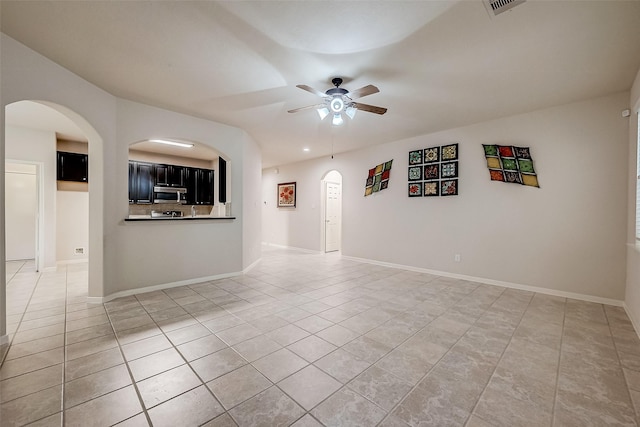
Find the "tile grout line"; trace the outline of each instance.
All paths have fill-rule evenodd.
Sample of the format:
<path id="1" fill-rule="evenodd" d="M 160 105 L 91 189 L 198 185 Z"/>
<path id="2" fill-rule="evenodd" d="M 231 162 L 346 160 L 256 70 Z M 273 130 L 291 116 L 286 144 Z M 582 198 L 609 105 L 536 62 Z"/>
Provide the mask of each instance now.
<path id="1" fill-rule="evenodd" d="M 65 427 L 66 421 L 66 416 L 65 412 L 66 406 L 65 402 L 66 398 L 66 377 L 67 355 L 67 313 L 68 291 L 68 269 L 65 265 L 65 296 L 64 305 L 65 309 L 64 314 L 64 341 L 62 378 L 61 397 L 62 402 L 61 409 L 61 425 Z"/>
<path id="2" fill-rule="evenodd" d="M 433 370 L 437 365 L 449 352 L 466 334 L 469 329 L 480 319 L 482 315 L 477 318 L 453 344 L 449 348 L 438 360 L 438 361 L 431 366 L 402 398 L 388 411 L 383 408 L 387 413 L 383 419 L 377 424 L 379 425 L 388 419 L 398 407 L 402 405 L 402 404 L 411 393 L 417 389 L 420 384 Z M 442 313 L 428 323 L 422 328 L 396 346 L 389 352 L 388 352 L 382 357 L 377 360 L 372 366 L 380 360 L 385 357 L 421 331 L 427 328 L 431 323 L 447 313 L 448 310 L 452 308 L 470 294 L 473 291 L 468 294 L 464 295 Z M 382 369 L 397 377 L 396 375 L 382 368 Z M 447 288 L 452 287 L 449 284 Z M 494 302 L 499 298 L 499 295 Z M 503 290 L 500 295 L 505 291 Z M 479 287 L 479 285 L 475 288 Z M 402 420 L 403 424 L 404 420 Z"/>
<path id="3" fill-rule="evenodd" d="M 34 285 L 24 310 L 21 316 L 15 331 L 12 335 L 11 340 L 7 344 L 7 350 L 3 355 L 0 361 L 0 368 L 3 366 L 10 349 L 16 336 L 20 330 L 20 327 L 27 312 L 32 299 L 38 285 L 42 276 L 42 272 L 37 272 L 37 279 Z M 24 267 L 24 265 L 20 268 Z"/>
<path id="4" fill-rule="evenodd" d="M 556 407 L 560 376 L 563 347 L 566 323 L 566 319 L 567 303 L 568 299 L 566 298 L 564 299 L 563 310 L 562 325 L 560 341 L 560 347 L 558 353 L 558 364 L 556 372 L 556 377 L 552 404 L 551 417 L 551 426 L 555 425 Z"/>
<path id="5" fill-rule="evenodd" d="M 149 415 L 145 406 L 140 392 L 129 365 L 127 358 L 126 358 L 119 338 L 113 323 L 109 310 L 103 305 L 104 309 L 107 316 L 117 344 L 119 351 L 129 375 L 131 382 L 138 399 L 140 406 L 149 426 L 153 425 L 151 422 Z M 128 419 L 136 416 L 138 414 L 135 414 L 130 417 Z M 126 419 L 118 421 L 118 423 L 125 421 Z M 110 392 L 117 391 L 115 390 L 111 390 Z"/>
<path id="6" fill-rule="evenodd" d="M 509 339 L 493 369 L 483 388 L 483 389 L 477 398 L 465 421 L 465 425 L 474 413 L 474 412 L 486 391 L 489 383 L 490 383 L 500 363 L 503 359 L 506 351 L 512 343 L 513 337 L 521 323 L 534 298 L 537 293 L 533 293 L 529 300 L 526 307 L 522 312 L 519 318 L 518 324 L 514 328 L 512 333 L 510 334 Z M 475 415 L 477 417 L 485 421 L 482 417 Z M 489 423 L 493 425 L 493 423 Z"/>
<path id="7" fill-rule="evenodd" d="M 620 359 L 618 347 L 616 343 L 615 337 L 612 331 L 611 324 L 604 305 L 602 305 L 603 310 L 609 331 L 612 340 L 616 355 L 616 359 L 618 362 L 626 386 L 627 396 L 631 404 L 631 408 L 633 411 L 633 417 L 637 424 L 638 417 L 636 409 L 636 405 L 634 401 L 631 396 L 631 390 L 628 383 L 627 378 L 624 372 L 624 367 Z"/>

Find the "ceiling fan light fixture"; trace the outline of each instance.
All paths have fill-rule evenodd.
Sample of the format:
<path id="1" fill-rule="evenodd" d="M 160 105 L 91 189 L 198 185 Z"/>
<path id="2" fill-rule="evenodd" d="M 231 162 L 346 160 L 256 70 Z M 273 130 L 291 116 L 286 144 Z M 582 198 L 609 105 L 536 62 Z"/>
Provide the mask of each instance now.
<path id="1" fill-rule="evenodd" d="M 330 106 L 331 110 L 335 113 L 341 113 L 345 107 L 344 102 L 341 97 L 335 97 L 330 101 Z"/>
<path id="2" fill-rule="evenodd" d="M 335 113 L 332 120 L 332 124 L 336 126 L 339 126 L 343 124 L 344 122 L 344 121 L 341 114 L 339 113 Z"/>
<path id="3" fill-rule="evenodd" d="M 322 120 L 329 115 L 329 110 L 327 107 L 323 107 L 316 110 L 317 111 L 320 118 Z"/>
<path id="4" fill-rule="evenodd" d="M 352 106 L 348 106 L 345 110 L 346 115 L 351 119 L 355 119 L 354 118 L 356 114 L 357 110 L 356 108 Z"/>

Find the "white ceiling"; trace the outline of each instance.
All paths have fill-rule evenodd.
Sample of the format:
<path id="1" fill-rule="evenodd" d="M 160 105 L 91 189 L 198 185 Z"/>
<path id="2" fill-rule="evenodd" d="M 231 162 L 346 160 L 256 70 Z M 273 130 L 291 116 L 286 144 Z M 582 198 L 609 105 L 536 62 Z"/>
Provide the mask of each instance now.
<path id="1" fill-rule="evenodd" d="M 262 147 L 264 168 L 330 154 L 333 145 L 336 153 L 630 89 L 640 64 L 640 1 L 558 1 L 530 0 L 492 19 L 480 1 L 129 1 L 1 1 L 2 31 L 116 96 L 202 117 L 245 129 Z M 312 109 L 290 115 L 287 110 L 317 103 L 319 98 L 294 86 L 303 83 L 325 92 L 334 76 L 341 76 L 348 91 L 373 83 L 381 92 L 362 98 L 362 102 L 389 108 L 384 116 L 361 112 L 341 127 L 333 127 L 327 118 L 322 123 Z"/>

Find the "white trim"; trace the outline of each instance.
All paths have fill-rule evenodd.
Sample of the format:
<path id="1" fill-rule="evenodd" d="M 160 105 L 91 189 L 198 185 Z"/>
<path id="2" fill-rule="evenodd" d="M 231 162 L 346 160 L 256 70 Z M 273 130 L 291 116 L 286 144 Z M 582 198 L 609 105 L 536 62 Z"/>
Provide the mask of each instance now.
<path id="1" fill-rule="evenodd" d="M 417 272 L 430 274 L 470 281 L 508 288 L 522 290 L 544 294 L 603 304 L 624 307 L 624 301 L 577 293 L 561 291 L 552 289 L 501 281 L 490 279 L 447 272 L 384 262 L 342 255 L 344 259 L 365 263 L 400 269 Z"/>
<path id="2" fill-rule="evenodd" d="M 627 302 L 623 302 L 623 307 L 632 324 L 637 335 L 640 337 L 640 333 L 637 331 L 640 331 L 640 319 L 637 319 L 635 314 L 634 313 L 626 303 Z"/>
<path id="3" fill-rule="evenodd" d="M 262 258 L 258 258 L 258 259 L 244 269 L 242 270 L 242 274 L 246 274 L 252 269 L 260 262 Z"/>
<path id="4" fill-rule="evenodd" d="M 316 250 L 307 249 L 289 246 L 282 245 L 271 243 L 266 242 L 262 242 L 262 245 L 281 249 L 295 250 L 307 253 L 314 254 L 323 254 L 324 252 Z"/>
<path id="5" fill-rule="evenodd" d="M 228 273 L 217 275 L 184 280 L 162 284 L 154 285 L 146 287 L 127 290 L 117 292 L 104 297 L 87 297 L 87 303 L 94 304 L 98 304 L 105 303 L 118 298 L 144 293 L 182 286 L 196 284 L 216 280 L 238 276 L 243 274 L 243 272 L 234 272 L 232 273 Z"/>
<path id="6" fill-rule="evenodd" d="M 9 343 L 9 336 L 7 335 L 3 335 L 1 336 L 0 337 L 0 346 L 5 345 Z"/>

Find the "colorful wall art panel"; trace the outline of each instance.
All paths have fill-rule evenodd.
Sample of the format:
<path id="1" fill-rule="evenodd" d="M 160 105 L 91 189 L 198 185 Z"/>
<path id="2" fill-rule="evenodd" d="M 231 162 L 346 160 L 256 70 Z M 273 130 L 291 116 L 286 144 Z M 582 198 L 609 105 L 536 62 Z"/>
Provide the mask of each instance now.
<path id="1" fill-rule="evenodd" d="M 529 147 L 523 147 L 483 144 L 484 151 L 491 180 L 511 183 L 515 183 L 535 187 L 539 187 L 537 176 L 533 166 L 533 161 L 531 156 Z"/>
<path id="2" fill-rule="evenodd" d="M 368 196 L 372 194 L 388 188 L 389 180 L 390 176 L 390 172 L 392 165 L 393 159 L 377 166 L 369 170 L 365 188 L 365 196 Z"/>
<path id="3" fill-rule="evenodd" d="M 408 179 L 408 197 L 433 197 L 453 195 L 458 195 L 459 160 L 458 153 L 459 148 L 457 143 L 447 145 L 437 146 L 424 149 L 409 151 Z"/>

